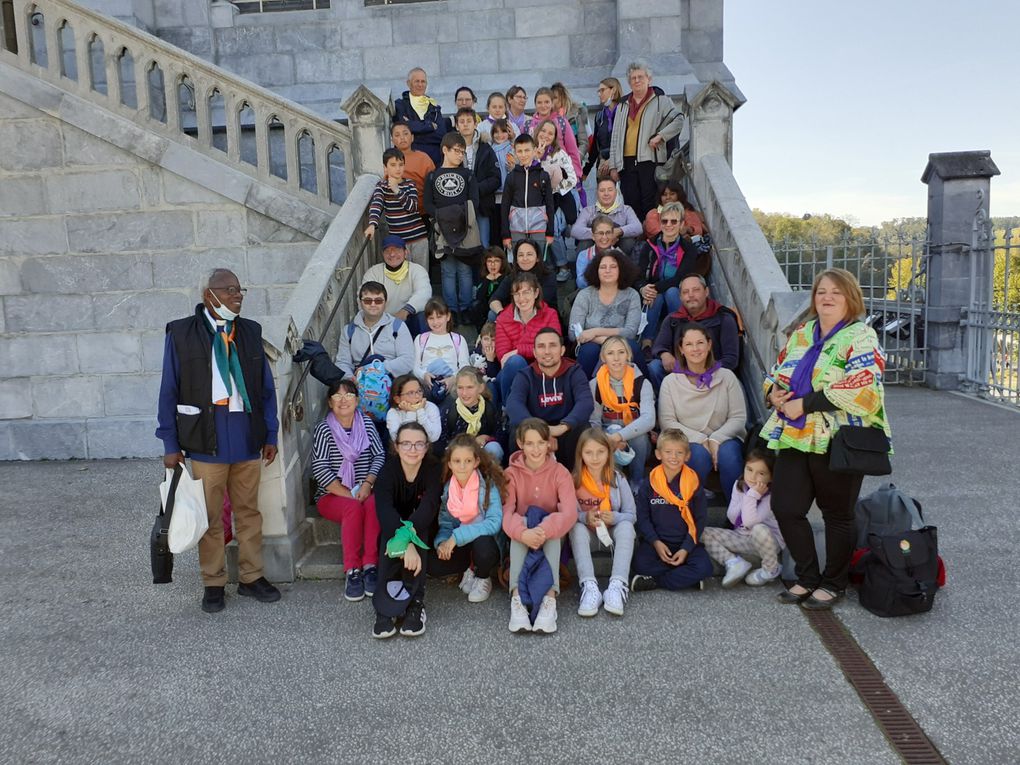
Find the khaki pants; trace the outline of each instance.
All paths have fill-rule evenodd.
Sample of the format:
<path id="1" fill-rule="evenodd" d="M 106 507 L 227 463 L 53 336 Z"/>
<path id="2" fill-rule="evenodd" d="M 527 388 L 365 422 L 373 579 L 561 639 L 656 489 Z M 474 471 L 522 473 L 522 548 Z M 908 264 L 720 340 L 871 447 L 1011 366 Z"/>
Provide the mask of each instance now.
<path id="1" fill-rule="evenodd" d="M 225 562 L 224 531 L 222 517 L 224 490 L 228 490 L 233 510 L 235 537 L 238 541 L 239 561 L 239 582 L 251 583 L 263 576 L 262 547 L 262 518 L 258 508 L 258 492 L 261 476 L 260 459 L 230 464 L 191 461 L 192 477 L 202 480 L 208 516 L 209 528 L 198 544 L 200 566 L 204 586 L 224 586 L 227 581 Z"/>

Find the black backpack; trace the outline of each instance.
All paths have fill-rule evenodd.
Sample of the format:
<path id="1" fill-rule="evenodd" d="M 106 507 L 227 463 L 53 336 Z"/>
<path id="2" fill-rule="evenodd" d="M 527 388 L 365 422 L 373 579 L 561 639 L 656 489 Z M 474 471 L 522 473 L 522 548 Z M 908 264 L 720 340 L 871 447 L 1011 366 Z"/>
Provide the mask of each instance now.
<path id="1" fill-rule="evenodd" d="M 860 603 L 870 612 L 883 617 L 900 616 L 931 611 L 937 587 L 938 565 L 937 528 L 925 524 L 920 503 L 888 482 L 858 501 L 856 508 L 857 548 L 866 551 L 854 567 L 854 573 L 864 575 L 859 590 Z"/>
<path id="2" fill-rule="evenodd" d="M 937 587 L 938 563 L 937 528 L 927 525 L 921 529 L 886 535 L 869 534 L 867 551 L 855 568 L 865 576 L 859 590 L 859 602 L 870 612 L 881 617 L 901 616 L 926 612 L 932 608 Z"/>

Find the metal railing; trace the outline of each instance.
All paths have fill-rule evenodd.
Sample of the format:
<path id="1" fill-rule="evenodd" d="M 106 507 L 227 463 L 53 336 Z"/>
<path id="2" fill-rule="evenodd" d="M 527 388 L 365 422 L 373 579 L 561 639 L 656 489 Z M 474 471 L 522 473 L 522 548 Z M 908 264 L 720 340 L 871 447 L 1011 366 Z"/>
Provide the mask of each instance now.
<path id="1" fill-rule="evenodd" d="M 0 46 L 0 59 L 135 122 L 153 133 L 185 144 L 271 186 L 288 191 L 321 210 L 334 213 L 347 194 L 343 161 L 351 142 L 350 128 L 321 118 L 305 108 L 226 71 L 142 31 L 67 0 L 12 0 L 13 36 L 8 29 Z"/>
<path id="2" fill-rule="evenodd" d="M 1009 228 L 995 231 L 990 220 L 979 214 L 975 219 L 973 244 L 970 254 L 971 278 L 971 298 L 964 323 L 966 356 L 965 390 L 990 399 L 1020 406 L 1020 230 Z"/>
<path id="3" fill-rule="evenodd" d="M 926 239 L 901 233 L 884 235 L 874 232 L 866 236 L 848 235 L 834 242 L 784 240 L 772 243 L 773 251 L 793 290 L 810 290 L 817 274 L 830 267 L 844 268 L 856 276 L 861 286 L 867 311 L 867 321 L 875 329 L 887 357 L 885 382 L 904 384 L 923 382 L 926 365 L 926 307 L 929 246 Z"/>

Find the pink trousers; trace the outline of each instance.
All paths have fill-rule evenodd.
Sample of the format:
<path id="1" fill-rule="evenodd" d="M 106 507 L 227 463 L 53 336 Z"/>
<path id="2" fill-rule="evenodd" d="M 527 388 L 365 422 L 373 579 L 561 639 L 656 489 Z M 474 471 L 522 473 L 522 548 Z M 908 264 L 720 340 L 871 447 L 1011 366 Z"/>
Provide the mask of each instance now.
<path id="1" fill-rule="evenodd" d="M 378 539 L 380 529 L 376 513 L 374 496 L 370 495 L 364 502 L 351 498 L 327 494 L 317 500 L 317 509 L 321 516 L 340 525 L 344 569 L 348 571 L 377 565 L 379 552 Z"/>

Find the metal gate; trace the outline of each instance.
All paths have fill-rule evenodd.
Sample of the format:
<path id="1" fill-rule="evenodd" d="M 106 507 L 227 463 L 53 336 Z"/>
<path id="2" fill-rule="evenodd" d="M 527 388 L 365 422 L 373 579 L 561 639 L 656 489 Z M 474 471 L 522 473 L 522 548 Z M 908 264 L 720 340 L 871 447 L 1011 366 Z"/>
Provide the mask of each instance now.
<path id="1" fill-rule="evenodd" d="M 810 290 L 816 275 L 827 268 L 840 267 L 856 275 L 862 289 L 867 311 L 867 322 L 874 328 L 887 355 L 885 382 L 895 384 L 922 383 L 926 366 L 926 298 L 929 249 L 926 239 L 899 232 L 887 235 L 874 232 L 866 236 L 848 235 L 835 242 L 786 240 L 770 243 L 793 291 Z"/>
<path id="2" fill-rule="evenodd" d="M 981 209 L 974 219 L 971 258 L 971 297 L 964 324 L 966 357 L 965 390 L 976 395 L 1020 406 L 1020 381 L 1017 374 L 1020 369 L 1020 229 L 1006 228 L 996 231 Z"/>

